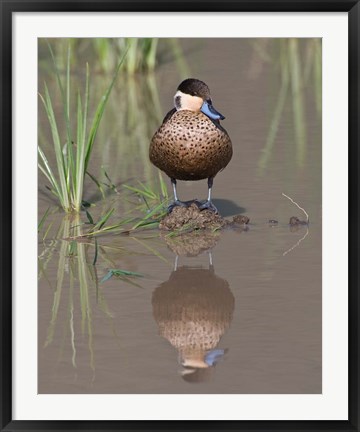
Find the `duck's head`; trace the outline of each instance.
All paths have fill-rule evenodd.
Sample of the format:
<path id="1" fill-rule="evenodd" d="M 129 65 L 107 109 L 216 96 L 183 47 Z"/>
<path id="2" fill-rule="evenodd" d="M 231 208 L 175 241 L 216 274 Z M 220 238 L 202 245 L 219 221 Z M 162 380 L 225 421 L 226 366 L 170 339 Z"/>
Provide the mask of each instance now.
<path id="1" fill-rule="evenodd" d="M 189 78 L 182 82 L 178 87 L 174 99 L 175 108 L 178 110 L 188 110 L 196 112 L 200 111 L 213 120 L 222 120 L 226 118 L 213 107 L 209 87 L 202 81 L 197 79 Z"/>

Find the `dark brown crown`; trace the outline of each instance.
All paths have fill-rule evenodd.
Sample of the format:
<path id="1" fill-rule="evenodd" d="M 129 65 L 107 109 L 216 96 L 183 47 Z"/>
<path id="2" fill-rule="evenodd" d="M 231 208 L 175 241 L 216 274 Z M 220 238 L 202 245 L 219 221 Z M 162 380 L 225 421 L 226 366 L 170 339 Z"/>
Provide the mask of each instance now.
<path id="1" fill-rule="evenodd" d="M 192 96 L 196 96 L 200 97 L 205 100 L 211 99 L 210 98 L 210 92 L 209 87 L 202 81 L 197 79 L 191 78 L 189 78 L 183 81 L 182 81 L 177 90 L 181 91 L 183 93 L 188 94 Z"/>

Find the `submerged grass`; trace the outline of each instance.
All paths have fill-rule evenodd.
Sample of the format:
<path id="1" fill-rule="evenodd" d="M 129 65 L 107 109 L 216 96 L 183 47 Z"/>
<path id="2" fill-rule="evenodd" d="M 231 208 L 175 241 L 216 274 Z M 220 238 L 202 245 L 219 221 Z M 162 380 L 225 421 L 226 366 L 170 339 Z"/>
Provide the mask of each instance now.
<path id="1" fill-rule="evenodd" d="M 70 58 L 70 46 L 68 47 L 65 86 L 62 81 L 51 46 L 48 44 L 49 49 L 53 62 L 57 82 L 60 92 L 63 109 L 63 116 L 66 127 L 66 137 L 62 137 L 59 131 L 58 122 L 55 116 L 53 100 L 50 94 L 46 82 L 44 86 L 44 95 L 39 94 L 47 115 L 51 131 L 57 167 L 57 176 L 51 167 L 43 150 L 38 146 L 39 161 L 38 167 L 51 184 L 51 191 L 58 199 L 63 209 L 67 212 L 79 212 L 82 206 L 85 172 L 86 174 L 98 129 L 110 94 L 121 66 L 127 53 L 125 52 L 118 64 L 112 80 L 103 95 L 96 108 L 94 117 L 90 125 L 89 114 L 90 88 L 90 79 L 89 64 L 86 65 L 85 89 L 83 97 L 79 89 L 77 95 L 76 128 L 70 114 L 71 101 Z"/>
<path id="2" fill-rule="evenodd" d="M 71 351 L 71 363 L 74 369 L 78 367 L 77 354 L 79 347 L 83 350 L 83 344 L 87 345 L 89 364 L 94 373 L 96 368 L 95 355 L 95 338 L 93 318 L 95 307 L 102 312 L 109 320 L 113 329 L 113 315 L 107 303 L 105 294 L 99 288 L 99 283 L 104 282 L 112 277 L 116 278 L 127 284 L 142 288 L 135 280 L 146 276 L 140 273 L 128 270 L 116 268 L 116 264 L 111 267 L 101 281 L 98 280 L 96 264 L 97 259 L 92 260 L 89 256 L 89 247 L 94 245 L 89 243 L 71 241 L 67 240 L 72 232 L 75 231 L 75 235 L 81 237 L 84 224 L 81 221 L 79 215 L 67 215 L 62 221 L 60 232 L 61 239 L 58 254 L 56 284 L 53 288 L 53 298 L 51 308 L 51 313 L 46 335 L 43 345 L 44 349 L 48 348 L 54 341 L 59 333 L 63 328 L 63 340 L 58 361 L 61 361 L 62 351 L 66 352 L 62 345 L 69 344 Z M 95 255 L 101 255 L 104 246 L 98 246 L 95 241 Z M 39 261 L 43 261 L 47 257 L 43 255 Z M 63 306 L 67 301 L 67 311 Z M 44 274 L 46 278 L 46 269 L 44 268 Z M 103 261 L 101 267 L 105 266 Z"/>

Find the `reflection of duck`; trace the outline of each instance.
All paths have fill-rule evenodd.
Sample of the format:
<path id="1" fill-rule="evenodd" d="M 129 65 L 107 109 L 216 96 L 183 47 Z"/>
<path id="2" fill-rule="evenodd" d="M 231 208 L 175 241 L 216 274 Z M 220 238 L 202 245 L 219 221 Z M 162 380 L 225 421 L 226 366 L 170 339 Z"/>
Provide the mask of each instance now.
<path id="1" fill-rule="evenodd" d="M 179 86 L 174 98 L 175 107 L 165 117 L 162 124 L 153 137 L 151 142 L 149 155 L 151 162 L 170 177 L 173 185 L 175 202 L 172 206 L 181 205 L 183 206 L 187 204 L 178 200 L 176 189 L 176 180 L 197 180 L 208 179 L 208 200 L 201 204 L 200 208 L 209 208 L 217 212 L 211 201 L 211 191 L 213 183 L 213 179 L 218 172 L 226 167 L 232 156 L 232 144 L 229 136 L 225 129 L 220 125 L 220 120 L 224 119 L 223 115 L 216 111 L 212 104 L 209 87 L 203 82 L 196 79 L 186 79 Z"/>
<path id="2" fill-rule="evenodd" d="M 203 381 L 209 378 L 212 367 L 226 351 L 220 349 L 216 349 L 221 337 L 231 324 L 234 307 L 234 297 L 231 292 L 227 281 L 215 275 L 212 264 L 209 269 L 195 268 L 183 266 L 172 272 L 169 279 L 156 288 L 152 296 L 153 314 L 159 328 L 160 335 L 166 339 L 178 350 L 181 364 L 185 368 L 182 374 L 184 379 L 188 381 Z"/>

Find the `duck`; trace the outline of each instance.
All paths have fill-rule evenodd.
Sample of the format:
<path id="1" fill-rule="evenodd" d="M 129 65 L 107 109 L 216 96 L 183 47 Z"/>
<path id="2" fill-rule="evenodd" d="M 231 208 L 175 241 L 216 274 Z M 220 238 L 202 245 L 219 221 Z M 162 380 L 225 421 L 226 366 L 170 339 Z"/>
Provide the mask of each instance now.
<path id="1" fill-rule="evenodd" d="M 194 78 L 187 78 L 178 85 L 174 98 L 174 107 L 166 114 L 161 125 L 151 139 L 149 150 L 149 156 L 151 163 L 166 174 L 170 179 L 173 187 L 174 201 L 168 206 L 169 213 L 177 206 L 186 207 L 195 202 L 201 210 L 208 209 L 218 213 L 217 209 L 211 199 L 214 177 L 227 166 L 233 155 L 232 143 L 228 133 L 220 123 L 225 117 L 213 107 L 209 86 L 205 82 Z M 195 181 L 207 179 L 208 193 L 207 200 L 203 201 L 194 200 L 185 202 L 179 200 L 177 193 L 177 181 Z"/>

